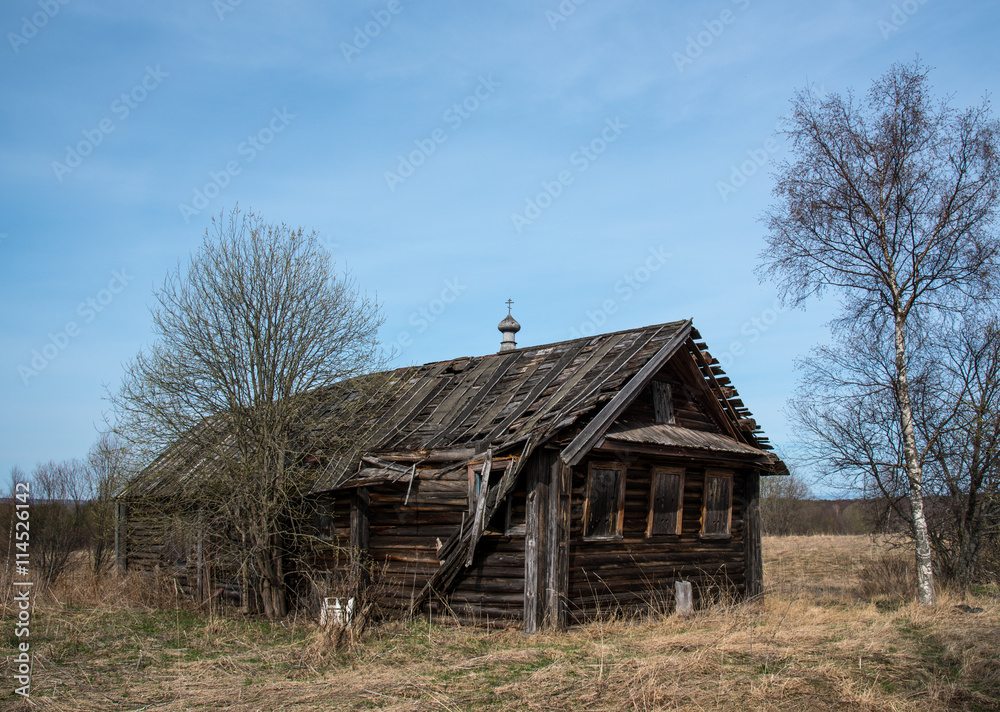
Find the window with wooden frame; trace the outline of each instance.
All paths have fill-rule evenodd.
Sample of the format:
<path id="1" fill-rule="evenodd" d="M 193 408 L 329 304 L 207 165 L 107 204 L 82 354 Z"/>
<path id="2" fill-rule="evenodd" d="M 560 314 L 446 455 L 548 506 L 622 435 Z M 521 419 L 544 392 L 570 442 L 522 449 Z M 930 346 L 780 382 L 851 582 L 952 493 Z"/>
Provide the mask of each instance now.
<path id="1" fill-rule="evenodd" d="M 624 463 L 593 463 L 589 466 L 583 516 L 584 522 L 584 538 L 595 539 L 620 538 L 622 534 L 626 467 Z"/>
<path id="2" fill-rule="evenodd" d="M 702 526 L 701 535 L 706 538 L 726 538 L 730 536 L 732 514 L 733 470 L 707 470 L 705 477 L 702 514 Z"/>
<path id="3" fill-rule="evenodd" d="M 672 388 L 670 384 L 664 381 L 657 380 L 653 380 L 651 384 L 653 401 L 654 419 L 656 423 L 669 424 L 675 423 L 675 417 L 672 396 Z"/>
<path id="4" fill-rule="evenodd" d="M 681 534 L 683 508 L 684 469 L 677 467 L 654 467 L 651 472 L 650 507 L 648 518 L 646 536 L 649 537 Z"/>
<path id="5" fill-rule="evenodd" d="M 474 513 L 477 505 L 479 494 L 482 489 L 482 478 L 483 462 L 476 465 L 470 465 L 468 468 L 468 510 L 470 514 Z"/>

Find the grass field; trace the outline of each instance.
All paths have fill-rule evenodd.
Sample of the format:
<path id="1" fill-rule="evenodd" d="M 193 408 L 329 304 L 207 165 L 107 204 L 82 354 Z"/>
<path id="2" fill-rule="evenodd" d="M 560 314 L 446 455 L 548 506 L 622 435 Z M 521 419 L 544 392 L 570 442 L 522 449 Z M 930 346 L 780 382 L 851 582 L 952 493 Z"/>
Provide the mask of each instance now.
<path id="1" fill-rule="evenodd" d="M 789 537 L 764 539 L 766 595 L 762 603 L 715 606 L 685 620 L 666 615 L 639 621 L 608 620 L 554 635 L 525 636 L 516 631 L 488 631 L 408 621 L 373 627 L 348 650 L 326 654 L 314 623 L 302 620 L 279 624 L 203 614 L 185 609 L 159 610 L 135 600 L 124 606 L 122 584 L 63 586 L 59 602 L 47 599 L 36 606 L 31 628 L 35 656 L 30 709 L 67 711 L 88 710 L 661 710 L 1000 710 L 1000 601 L 994 588 L 963 598 L 942 591 L 940 605 L 931 611 L 905 601 L 906 572 L 865 537 Z M 14 669 L 7 658 L 1 704 L 12 710 L 26 707 L 12 694 Z M 7 596 L 2 618 L 9 651 L 14 639 L 13 609 Z M 982 608 L 982 613 L 961 612 L 959 604 Z"/>

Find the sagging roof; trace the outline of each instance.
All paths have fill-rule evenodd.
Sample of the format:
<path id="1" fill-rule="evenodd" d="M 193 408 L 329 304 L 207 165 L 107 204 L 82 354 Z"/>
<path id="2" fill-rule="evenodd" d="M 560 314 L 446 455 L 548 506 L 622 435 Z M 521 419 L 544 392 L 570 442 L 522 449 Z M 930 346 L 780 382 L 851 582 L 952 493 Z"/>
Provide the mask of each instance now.
<path id="1" fill-rule="evenodd" d="M 708 399 L 728 435 L 666 433 L 644 429 L 633 434 L 619 426 L 608 433 L 609 438 L 655 437 L 667 444 L 689 446 L 696 436 L 704 448 L 764 456 L 768 444 L 705 345 L 690 319 L 476 357 L 465 357 L 394 370 L 384 374 L 386 396 L 356 429 L 365 431 L 354 451 L 346 456 L 318 459 L 324 466 L 311 490 L 324 491 L 370 479 L 381 471 L 388 480 L 401 477 L 399 463 L 465 462 L 490 449 L 495 455 L 522 449 L 526 453 L 577 423 L 579 431 L 560 455 L 567 464 L 575 464 L 598 442 L 643 386 L 677 353 L 687 351 L 691 378 L 701 381 L 715 396 Z M 148 470 L 196 469 L 211 465 L 206 459 L 179 446 L 166 451 Z M 338 405 L 332 401 L 323 419 L 336 420 Z"/>

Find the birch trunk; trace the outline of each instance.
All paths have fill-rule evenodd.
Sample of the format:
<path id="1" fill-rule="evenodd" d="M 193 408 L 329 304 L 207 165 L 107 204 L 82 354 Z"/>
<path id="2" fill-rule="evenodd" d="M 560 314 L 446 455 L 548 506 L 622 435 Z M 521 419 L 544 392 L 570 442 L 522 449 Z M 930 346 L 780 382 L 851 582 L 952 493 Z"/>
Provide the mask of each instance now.
<path id="1" fill-rule="evenodd" d="M 907 368 L 905 325 L 904 318 L 897 313 L 894 324 L 896 377 L 897 395 L 899 402 L 906 474 L 908 479 L 911 510 L 911 523 L 916 549 L 917 596 L 919 602 L 925 605 L 933 606 L 936 602 L 930 543 L 923 505 L 922 467 L 917 450 L 912 407 L 910 399 Z"/>

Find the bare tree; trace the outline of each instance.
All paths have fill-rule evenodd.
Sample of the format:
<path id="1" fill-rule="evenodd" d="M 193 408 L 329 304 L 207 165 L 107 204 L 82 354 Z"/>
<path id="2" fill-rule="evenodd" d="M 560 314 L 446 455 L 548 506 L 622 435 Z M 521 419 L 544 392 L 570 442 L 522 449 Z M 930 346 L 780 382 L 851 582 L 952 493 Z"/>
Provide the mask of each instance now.
<path id="1" fill-rule="evenodd" d="M 91 545 L 91 564 L 95 574 L 101 574 L 110 563 L 114 551 L 115 497 L 126 479 L 128 474 L 126 451 L 112 432 L 105 431 L 100 433 L 96 442 L 92 445 L 87 457 L 88 522 L 90 527 Z"/>
<path id="2" fill-rule="evenodd" d="M 13 465 L 10 471 L 10 478 L 9 491 L 0 505 L 0 529 L 8 531 L 8 538 L 4 540 L 0 551 L 9 568 L 13 559 L 12 553 L 15 547 L 15 529 L 14 525 L 15 503 L 19 483 L 28 483 L 29 479 L 23 469 L 18 465 Z"/>
<path id="3" fill-rule="evenodd" d="M 812 493 L 808 485 L 793 473 L 788 476 L 775 476 L 761 478 L 760 489 L 760 513 L 762 533 L 769 535 L 785 535 L 802 532 L 804 528 L 804 503 L 812 498 Z"/>
<path id="4" fill-rule="evenodd" d="M 935 602 L 931 550 L 924 513 L 922 464 L 916 437 L 909 372 L 911 352 L 909 341 L 921 323 L 987 296 L 995 285 L 998 245 L 994 233 L 1000 172 L 997 157 L 997 125 L 987 104 L 960 112 L 930 97 L 926 69 L 917 62 L 894 66 L 873 84 L 864 102 L 834 93 L 821 100 L 805 90 L 796 93 L 784 133 L 790 140 L 794 161 L 781 161 L 776 170 L 775 202 L 766 215 L 769 230 L 760 273 L 776 281 L 784 298 L 798 304 L 832 288 L 843 303 L 843 314 L 833 323 L 834 331 L 850 340 L 869 341 L 881 348 L 888 334 L 889 369 L 884 383 L 890 390 L 898 415 L 899 438 L 917 561 L 918 599 L 927 605 Z M 878 364 L 884 363 L 884 352 L 878 351 Z"/>
<path id="5" fill-rule="evenodd" d="M 88 480 L 87 465 L 78 459 L 59 462 L 53 461 L 37 465 L 32 473 L 31 492 L 32 497 L 31 520 L 31 548 L 33 563 L 45 583 L 51 585 L 66 571 L 75 552 L 85 548 L 89 542 L 90 533 L 87 520 Z"/>
<path id="6" fill-rule="evenodd" d="M 940 397 L 923 409 L 918 409 L 918 431 L 923 432 L 928 443 L 928 454 L 925 467 L 929 503 L 927 515 L 931 543 L 939 569 L 951 581 L 966 589 L 982 576 L 1000 574 L 1000 558 L 996 543 L 1000 536 L 1000 321 L 995 317 L 984 320 L 968 319 L 942 342 Z M 943 424 L 942 414 L 949 415 Z"/>
<path id="7" fill-rule="evenodd" d="M 382 366 L 376 331 L 382 322 L 376 302 L 360 293 L 351 278 L 335 274 L 329 254 L 320 247 L 315 234 L 264 221 L 259 215 L 234 209 L 228 218 L 220 215 L 186 268 L 177 267 L 156 293 L 152 314 L 156 342 L 127 365 L 120 390 L 111 397 L 125 446 L 148 463 L 172 446 L 193 454 L 193 463 L 182 466 L 163 456 L 149 469 L 160 478 L 173 466 L 177 487 L 173 513 L 186 519 L 190 531 L 209 531 L 250 582 L 268 618 L 284 616 L 288 608 L 287 585 L 289 554 L 295 549 L 301 518 L 298 508 L 324 456 L 350 448 L 354 433 L 331 423 L 330 401 L 337 401 L 338 415 L 366 407 L 371 401 L 364 389 L 371 379 L 356 378 Z"/>

